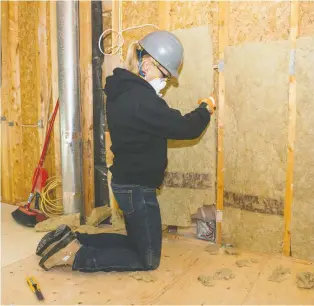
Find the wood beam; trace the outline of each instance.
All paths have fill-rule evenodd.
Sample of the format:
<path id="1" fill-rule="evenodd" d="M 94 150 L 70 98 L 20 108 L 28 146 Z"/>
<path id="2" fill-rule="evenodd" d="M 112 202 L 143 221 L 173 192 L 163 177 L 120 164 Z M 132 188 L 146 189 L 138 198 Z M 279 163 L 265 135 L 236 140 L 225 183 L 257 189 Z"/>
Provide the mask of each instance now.
<path id="1" fill-rule="evenodd" d="M 81 94 L 82 116 L 83 159 L 83 172 L 84 192 L 85 214 L 88 217 L 95 206 L 94 181 L 94 149 L 93 126 L 93 86 L 92 63 L 92 36 L 91 1 L 79 1 L 80 35 L 80 60 L 80 80 Z"/>
<path id="2" fill-rule="evenodd" d="M 122 0 L 112 0 L 112 29 L 118 32 L 122 30 Z M 113 194 L 111 187 L 111 183 L 112 175 L 110 171 L 108 171 L 108 177 L 109 199 L 113 217 L 116 218 L 120 215 L 118 213 L 119 209 L 118 204 Z M 113 163 L 114 156 L 110 148 L 111 146 L 111 142 L 110 131 L 105 131 L 106 161 L 108 170 Z M 114 68 L 120 65 L 122 58 L 122 47 L 118 54 L 110 56 L 110 67 L 106 68 L 106 73 L 107 75 L 111 74 Z M 112 34 L 112 46 L 113 48 L 121 43 L 120 39 L 116 34 Z M 109 63 L 105 55 L 105 64 Z"/>
<path id="3" fill-rule="evenodd" d="M 58 62 L 57 39 L 57 30 L 56 1 L 50 1 L 50 29 L 51 33 L 50 37 L 51 51 L 51 84 L 53 107 L 54 108 L 59 97 L 58 80 Z M 61 159 L 60 136 L 60 116 L 58 111 L 56 118 L 55 118 L 53 138 L 54 142 L 54 151 L 55 165 L 56 177 L 62 177 L 61 168 Z M 61 198 L 61 191 L 58 187 L 57 192 L 57 198 Z"/>
<path id="4" fill-rule="evenodd" d="M 285 195 L 284 218 L 285 225 L 284 227 L 283 250 L 284 255 L 289 256 L 291 255 L 291 220 L 293 197 L 293 189 L 294 157 L 295 136 L 296 124 L 296 85 L 295 64 L 296 44 L 296 40 L 299 34 L 299 1 L 291 1 L 290 30 L 290 44 L 291 48 L 290 53 L 290 61 L 289 84 L 289 105 L 288 134 L 287 155 L 286 188 Z"/>
<path id="5" fill-rule="evenodd" d="M 8 121 L 9 117 L 10 97 L 10 89 L 11 85 L 10 74 L 10 61 L 9 38 L 9 1 L 1 1 L 1 35 L 2 39 L 1 50 L 2 54 L 1 59 L 1 78 L 2 76 L 1 85 L 1 146 L 1 193 L 1 202 L 11 203 L 13 199 L 12 190 L 12 171 L 10 159 L 10 142 Z"/>
<path id="6" fill-rule="evenodd" d="M 47 39 L 47 2 L 41 0 L 38 4 L 38 36 L 37 51 L 38 57 L 37 61 L 38 63 L 37 67 L 38 95 L 38 120 L 42 120 L 42 127 L 38 128 L 39 144 L 39 148 L 41 153 L 45 136 L 45 130 L 44 126 L 47 125 L 47 113 L 49 112 L 48 75 L 48 62 Z"/>
<path id="7" fill-rule="evenodd" d="M 12 192 L 12 202 L 16 204 L 25 200 L 23 192 L 22 184 L 24 176 L 23 151 L 22 148 L 23 141 L 22 140 L 22 130 L 19 125 L 21 121 L 21 102 L 20 79 L 20 68 L 19 45 L 19 29 L 18 25 L 19 7 L 19 2 L 15 2 L 9 2 L 9 32 L 8 36 L 10 57 L 11 85 L 11 96 L 9 110 L 8 114 L 9 124 L 10 150 L 11 157 L 10 159 L 11 175 L 9 179 L 13 181 Z"/>
<path id="8" fill-rule="evenodd" d="M 218 124 L 217 128 L 218 132 L 217 145 L 218 149 L 217 156 L 217 197 L 216 206 L 217 212 L 216 241 L 217 245 L 222 243 L 222 225 L 223 209 L 224 205 L 223 201 L 224 195 L 224 158 L 223 137 L 224 127 L 223 129 L 224 116 L 225 94 L 225 81 L 223 68 L 224 64 L 224 56 L 225 48 L 228 44 L 228 29 L 229 7 L 229 2 L 219 2 L 219 81 L 218 104 Z"/>

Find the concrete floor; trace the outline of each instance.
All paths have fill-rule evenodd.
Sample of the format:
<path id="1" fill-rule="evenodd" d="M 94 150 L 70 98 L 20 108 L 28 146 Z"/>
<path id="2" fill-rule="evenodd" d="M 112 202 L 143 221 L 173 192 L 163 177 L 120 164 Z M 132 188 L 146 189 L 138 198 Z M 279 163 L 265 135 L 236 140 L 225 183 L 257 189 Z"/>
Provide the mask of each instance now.
<path id="1" fill-rule="evenodd" d="M 212 305 L 254 305 L 258 304 L 271 305 L 314 305 L 314 290 L 299 289 L 296 285 L 296 273 L 303 271 L 314 272 L 314 264 L 274 255 L 256 254 L 244 252 L 237 256 L 223 254 L 219 255 L 212 255 L 205 251 L 206 242 L 175 236 L 166 236 L 164 240 L 161 267 L 148 275 L 154 276 L 154 280 L 147 282 L 134 279 L 129 273 L 102 273 L 88 274 L 73 272 L 68 268 L 60 268 L 45 272 L 38 265 L 38 258 L 34 253 L 37 243 L 43 234 L 16 224 L 12 219 L 10 213 L 16 207 L 2 204 L 2 283 L 2 305 L 13 304 L 17 305 L 42 304 L 38 302 L 26 283 L 25 279 L 28 274 L 35 277 L 40 285 L 46 300 L 44 304 L 53 305 L 89 304 L 118 304 L 122 305 L 139 304 Z M 230 268 L 235 276 L 233 279 L 216 281 L 213 287 L 206 287 L 197 280 L 201 274 L 212 276 L 220 268 Z M 268 278 L 274 269 L 280 265 L 290 269 L 291 273 L 286 280 L 280 283 L 270 282 Z M 241 259 L 251 261 L 250 266 L 241 268 L 234 263 Z M 251 263 L 252 257 L 259 263 Z"/>

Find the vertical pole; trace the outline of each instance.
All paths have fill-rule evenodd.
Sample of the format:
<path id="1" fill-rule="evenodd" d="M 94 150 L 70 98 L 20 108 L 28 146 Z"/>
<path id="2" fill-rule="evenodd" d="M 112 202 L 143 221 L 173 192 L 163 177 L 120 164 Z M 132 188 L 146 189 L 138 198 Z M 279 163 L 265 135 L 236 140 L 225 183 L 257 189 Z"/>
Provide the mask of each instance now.
<path id="1" fill-rule="evenodd" d="M 84 216 L 83 173 L 82 148 L 81 114 L 80 91 L 79 58 L 79 13 L 78 2 L 74 1 L 57 1 L 57 21 L 58 43 L 59 90 L 60 110 L 61 149 L 62 163 L 62 178 L 63 198 L 64 214 L 69 214 L 81 212 L 81 216 Z"/>
<path id="2" fill-rule="evenodd" d="M 93 128 L 93 93 L 92 60 L 92 1 L 79 1 L 80 15 L 80 48 L 81 88 L 82 114 L 83 119 L 82 123 L 83 145 L 83 171 L 84 182 L 85 213 L 88 217 L 94 207 L 94 146 Z"/>
<path id="3" fill-rule="evenodd" d="M 290 54 L 289 89 L 289 108 L 288 131 L 288 144 L 287 150 L 288 158 L 287 162 L 286 183 L 285 202 L 284 211 L 284 223 L 285 221 L 283 244 L 283 251 L 284 255 L 289 256 L 291 255 L 291 214 L 293 198 L 293 183 L 294 161 L 295 130 L 296 128 L 296 87 L 295 64 L 296 42 L 299 32 L 299 1 L 291 1 L 291 24 L 290 39 L 291 47 Z"/>
<path id="4" fill-rule="evenodd" d="M 221 245 L 222 241 L 222 220 L 223 214 L 224 180 L 224 160 L 223 137 L 224 107 L 225 101 L 225 90 L 224 65 L 224 54 L 225 48 L 228 44 L 228 24 L 229 6 L 229 2 L 219 2 L 219 64 L 218 68 L 219 72 L 219 87 L 218 110 L 218 135 L 217 144 L 218 148 L 217 159 L 217 195 L 216 208 L 217 212 L 216 235 L 216 243 Z"/>

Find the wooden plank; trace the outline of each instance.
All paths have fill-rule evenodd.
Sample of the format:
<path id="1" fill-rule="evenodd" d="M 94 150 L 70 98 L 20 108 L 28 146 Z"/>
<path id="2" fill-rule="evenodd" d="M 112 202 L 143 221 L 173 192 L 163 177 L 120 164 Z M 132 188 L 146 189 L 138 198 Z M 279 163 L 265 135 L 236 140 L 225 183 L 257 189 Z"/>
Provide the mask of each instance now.
<path id="1" fill-rule="evenodd" d="M 53 108 L 54 108 L 59 96 L 58 81 L 58 62 L 57 39 L 57 32 L 56 1 L 50 1 L 50 27 L 51 35 L 50 39 L 51 47 L 51 74 L 52 72 L 51 78 L 52 94 Z M 54 144 L 55 171 L 57 177 L 61 177 L 61 159 L 60 136 L 60 115 L 59 117 L 60 112 L 58 112 L 55 119 L 53 136 Z M 57 198 L 60 198 L 61 194 L 61 190 L 59 187 L 57 190 Z"/>
<path id="2" fill-rule="evenodd" d="M 38 120 L 41 120 L 43 125 L 46 112 L 46 108 L 48 97 L 48 82 L 47 73 L 48 69 L 47 60 L 47 41 L 46 43 L 47 35 L 47 24 L 46 20 L 47 14 L 46 7 L 47 3 L 42 1 L 37 3 L 38 7 L 37 34 L 36 46 L 37 78 L 37 96 L 38 102 L 37 106 L 38 112 Z M 38 128 L 39 150 L 41 151 L 43 147 L 44 138 L 45 134 L 44 132 L 44 128 Z"/>
<path id="3" fill-rule="evenodd" d="M 290 19 L 291 24 L 290 37 L 291 49 L 290 64 L 289 87 L 289 108 L 288 131 L 288 141 L 287 148 L 288 158 L 287 162 L 286 183 L 285 201 L 284 212 L 284 219 L 285 223 L 284 230 L 283 247 L 283 251 L 284 255 L 289 256 L 291 255 L 291 215 L 293 199 L 293 183 L 294 161 L 295 132 L 296 128 L 296 79 L 294 66 L 296 47 L 296 40 L 299 34 L 299 1 L 295 1 L 291 3 L 291 14 Z"/>
<path id="4" fill-rule="evenodd" d="M 47 114 L 49 113 L 49 105 L 50 101 L 49 96 L 50 95 L 48 87 L 48 61 L 47 38 L 47 2 L 41 1 L 38 4 L 38 39 L 39 53 L 38 51 L 39 57 L 39 69 L 40 73 L 39 77 L 40 87 L 40 99 L 38 107 L 39 112 L 42 117 L 39 116 L 39 119 L 43 120 L 43 124 L 44 128 L 38 130 L 42 135 L 42 139 L 44 139 L 47 125 L 48 118 Z M 42 147 L 40 145 L 40 150 Z"/>
<path id="5" fill-rule="evenodd" d="M 2 54 L 1 59 L 1 63 L 2 68 L 1 75 L 2 79 L 1 84 L 1 117 L 7 118 L 1 122 L 1 174 L 0 172 L 1 178 L 1 201 L 4 202 L 11 203 L 13 198 L 12 197 L 12 170 L 10 166 L 10 143 L 8 121 L 8 116 L 10 101 L 10 63 L 9 40 L 9 20 L 8 16 L 9 8 L 9 2 L 3 0 L 1 3 L 1 33 L 2 41 L 1 50 Z"/>
<path id="6" fill-rule="evenodd" d="M 12 125 L 9 129 L 10 144 L 11 156 L 10 160 L 11 174 L 10 178 L 13 182 L 12 191 L 12 202 L 16 204 L 25 200 L 25 196 L 23 190 L 24 167 L 22 145 L 22 130 L 18 125 L 21 121 L 21 102 L 20 79 L 20 71 L 19 42 L 19 30 L 18 26 L 19 2 L 9 2 L 9 43 L 11 78 L 11 94 L 9 114 L 9 121 Z"/>
<path id="7" fill-rule="evenodd" d="M 80 27 L 80 52 L 80 77 L 82 114 L 83 160 L 84 204 L 85 202 L 85 215 L 89 216 L 95 205 L 94 184 L 94 149 L 93 126 L 93 89 L 92 66 L 92 32 L 91 9 L 91 1 L 79 1 Z"/>
<path id="8" fill-rule="evenodd" d="M 222 217 L 223 207 L 224 185 L 224 161 L 223 138 L 223 129 L 224 115 L 225 93 L 225 83 L 224 72 L 220 67 L 219 71 L 219 82 L 218 115 L 218 128 L 217 126 L 218 131 L 217 148 L 218 146 L 217 159 L 217 204 L 216 202 L 217 216 L 216 242 L 221 245 L 222 239 Z M 229 6 L 229 2 L 219 2 L 219 63 L 220 61 L 219 67 L 223 66 L 224 60 L 224 52 L 225 48 L 228 44 L 228 28 Z"/>
<path id="9" fill-rule="evenodd" d="M 118 32 L 122 30 L 122 0 L 112 0 L 112 29 Z M 113 159 L 114 157 L 112 151 L 110 150 L 111 144 L 110 131 L 106 131 L 105 137 L 106 151 L 106 161 L 108 169 L 113 163 Z M 112 176 L 110 171 L 108 171 L 108 177 L 109 197 L 110 205 L 112 209 L 112 214 L 114 215 L 118 213 L 119 207 L 111 189 L 111 180 Z M 107 70 L 106 68 L 106 73 L 111 73 L 114 68 L 120 64 L 122 57 L 122 47 L 118 54 L 114 55 L 110 57 L 111 67 Z M 120 44 L 121 42 L 118 36 L 113 34 L 112 39 L 112 47 Z"/>
<path id="10" fill-rule="evenodd" d="M 162 30 L 170 30 L 171 24 L 170 14 L 171 6 L 171 1 L 158 1 L 158 18 L 159 16 L 158 25 L 161 31 Z"/>

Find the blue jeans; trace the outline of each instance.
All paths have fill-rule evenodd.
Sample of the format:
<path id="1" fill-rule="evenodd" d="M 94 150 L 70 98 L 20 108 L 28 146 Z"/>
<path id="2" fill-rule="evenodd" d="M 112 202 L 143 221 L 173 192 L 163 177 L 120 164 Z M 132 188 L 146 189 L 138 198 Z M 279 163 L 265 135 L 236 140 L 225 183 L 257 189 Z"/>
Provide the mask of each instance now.
<path id="1" fill-rule="evenodd" d="M 82 245 L 76 255 L 72 269 L 84 272 L 92 272 L 103 271 L 107 272 L 114 271 L 143 271 L 154 270 L 159 267 L 161 254 L 162 240 L 162 231 L 160 211 L 155 189 L 148 188 L 136 185 L 118 185 L 112 182 L 112 190 L 121 210 L 123 211 L 127 233 L 126 235 L 112 233 L 94 234 L 85 234 L 77 233 L 78 239 Z"/>

